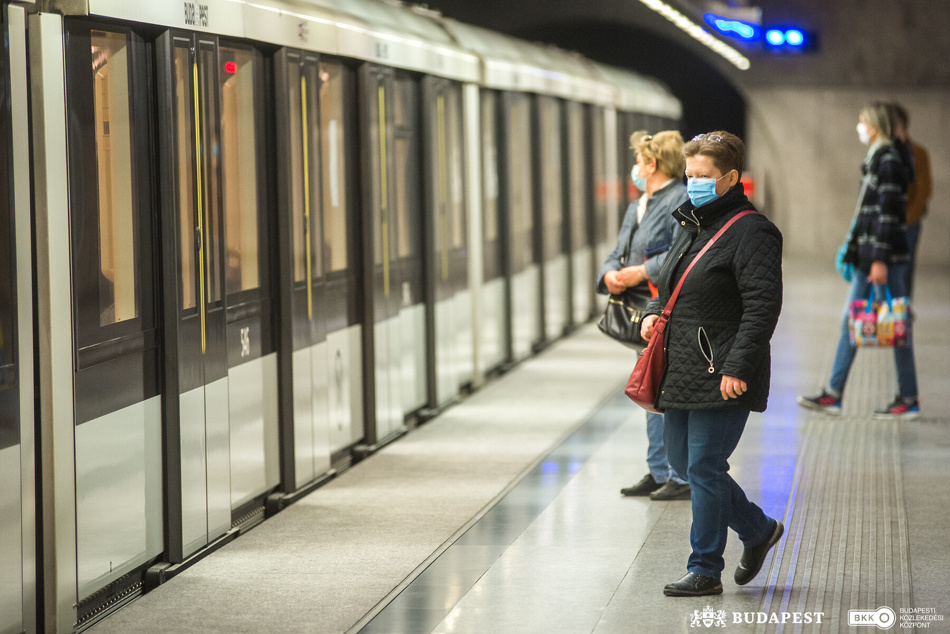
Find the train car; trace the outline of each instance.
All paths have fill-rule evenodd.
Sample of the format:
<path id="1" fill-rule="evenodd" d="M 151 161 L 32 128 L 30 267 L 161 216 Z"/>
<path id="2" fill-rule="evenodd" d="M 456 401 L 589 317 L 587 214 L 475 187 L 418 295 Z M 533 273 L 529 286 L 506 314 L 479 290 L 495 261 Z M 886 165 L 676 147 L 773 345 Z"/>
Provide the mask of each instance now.
<path id="1" fill-rule="evenodd" d="M 36 526 L 34 389 L 32 253 L 27 88 L 28 65 L 25 32 L 25 11 L 20 7 L 3 4 L 0 16 L 4 43 L 0 61 L 0 207 L 0 362 L 0 521 L 0 632 L 36 631 Z"/>
<path id="2" fill-rule="evenodd" d="M 47 630 L 78 630 L 174 575 L 363 457 L 450 405 L 487 374 L 522 360 L 596 313 L 592 278 L 617 234 L 618 112 L 639 112 L 644 90 L 669 101 L 665 90 L 556 50 L 459 24 L 426 10 L 371 0 L 242 3 L 225 0 L 125 3 L 108 0 L 50 0 L 38 11 L 5 6 L 6 56 L 3 60 L 4 175 L 9 211 L 0 221 L 0 240 L 12 245 L 0 266 L 0 474 L 19 487 L 6 487 L 0 528 L 0 553 L 19 564 L 0 573 L 1 614 L 22 614 L 0 630 L 31 630 L 29 617 L 40 603 Z M 42 526 L 42 597 L 35 592 L 34 508 Z M 41 491 L 33 491 L 35 455 L 42 466 Z M 27 170 L 32 149 L 33 202 Z"/>

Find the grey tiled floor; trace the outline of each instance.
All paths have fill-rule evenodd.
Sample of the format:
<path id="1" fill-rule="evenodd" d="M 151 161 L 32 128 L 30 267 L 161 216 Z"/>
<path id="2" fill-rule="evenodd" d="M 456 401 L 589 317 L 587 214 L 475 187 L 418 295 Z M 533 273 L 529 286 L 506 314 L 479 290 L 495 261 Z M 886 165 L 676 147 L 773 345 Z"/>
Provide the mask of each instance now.
<path id="1" fill-rule="evenodd" d="M 731 569 L 741 553 L 741 543 L 731 534 L 722 596 L 687 599 L 664 598 L 661 586 L 684 573 L 691 513 L 689 502 L 657 502 L 619 497 L 617 489 L 643 475 L 646 444 L 643 417 L 619 397 L 594 414 L 585 425 L 601 432 L 569 439 L 368 623 L 362 632 L 505 632 L 572 633 L 687 632 L 706 627 L 694 617 L 707 606 L 723 613 L 730 632 L 850 631 L 848 611 L 892 607 L 899 620 L 910 618 L 900 609 L 929 608 L 949 622 L 931 621 L 930 631 L 950 631 L 950 602 L 943 590 L 950 550 L 946 537 L 950 523 L 950 366 L 950 276 L 931 275 L 918 280 L 917 358 L 925 416 L 917 422 L 873 421 L 870 410 L 889 401 L 897 385 L 890 351 L 861 350 L 852 370 L 843 417 L 833 419 L 798 408 L 795 394 L 815 390 L 828 376 L 845 288 L 833 278 L 804 264 L 786 271 L 786 307 L 773 343 L 773 387 L 769 411 L 753 415 L 731 463 L 733 476 L 768 513 L 785 521 L 787 533 L 759 576 L 744 588 L 731 582 Z"/>
<path id="2" fill-rule="evenodd" d="M 730 579 L 742 547 L 732 534 L 727 549 L 723 596 L 675 600 L 662 595 L 662 585 L 683 575 L 689 550 L 690 503 L 623 499 L 617 491 L 646 473 L 644 416 L 618 394 L 633 357 L 588 326 L 345 473 L 177 577 L 92 628 L 91 632 L 365 632 L 398 634 L 466 632 L 514 634 L 728 632 L 874 632 L 876 628 L 848 628 L 848 609 L 930 608 L 948 620 L 933 623 L 928 632 L 950 632 L 950 600 L 946 591 L 950 554 L 950 270 L 918 278 L 916 349 L 924 414 L 920 421 L 884 424 L 870 420 L 870 410 L 891 400 L 896 383 L 888 351 L 860 351 L 849 385 L 843 417 L 834 419 L 808 413 L 795 405 L 795 394 L 815 391 L 828 377 L 846 287 L 824 265 L 785 263 L 785 306 L 773 343 L 772 389 L 767 413 L 752 416 L 731 463 L 733 476 L 768 513 L 784 519 L 788 532 L 757 578 L 747 586 L 737 587 Z M 823 612 L 823 625 L 733 623 L 734 618 L 807 611 Z M 706 607 L 725 616 L 722 628 L 692 621 Z"/>

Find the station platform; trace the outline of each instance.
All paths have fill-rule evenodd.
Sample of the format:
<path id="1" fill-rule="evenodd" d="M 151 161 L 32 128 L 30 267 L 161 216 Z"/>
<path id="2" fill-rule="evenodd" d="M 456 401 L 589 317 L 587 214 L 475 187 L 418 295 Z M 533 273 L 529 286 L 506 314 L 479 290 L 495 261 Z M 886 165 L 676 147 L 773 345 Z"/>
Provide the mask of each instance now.
<path id="1" fill-rule="evenodd" d="M 796 394 L 816 392 L 828 379 L 846 288 L 828 264 L 785 262 L 785 304 L 773 342 L 772 386 L 768 411 L 752 415 L 731 462 L 731 474 L 766 512 L 785 521 L 786 533 L 752 583 L 739 588 L 731 579 L 742 545 L 730 531 L 721 597 L 665 598 L 662 586 L 683 576 L 689 551 L 690 502 L 624 498 L 618 492 L 647 473 L 645 415 L 621 393 L 636 356 L 588 325 L 480 389 L 438 417 L 346 471 L 295 504 L 88 630 L 96 634 L 168 632 L 449 633 L 661 633 L 705 631 L 764 632 L 874 632 L 876 624 L 848 625 L 852 609 L 894 615 L 893 629 L 950 632 L 950 595 L 946 592 L 950 555 L 950 271 L 920 271 L 916 289 L 915 347 L 923 417 L 914 421 L 874 421 L 871 410 L 891 401 L 897 387 L 891 350 L 859 350 L 847 389 L 843 416 L 831 417 L 797 407 Z"/>

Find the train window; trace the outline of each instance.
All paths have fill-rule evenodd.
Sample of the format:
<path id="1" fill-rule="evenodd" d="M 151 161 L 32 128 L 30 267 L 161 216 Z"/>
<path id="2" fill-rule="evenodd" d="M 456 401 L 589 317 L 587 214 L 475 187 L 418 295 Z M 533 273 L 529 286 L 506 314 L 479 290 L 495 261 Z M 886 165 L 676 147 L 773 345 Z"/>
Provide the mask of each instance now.
<path id="1" fill-rule="evenodd" d="M 414 194 L 409 190 L 414 184 L 410 175 L 415 174 L 412 170 L 413 153 L 413 136 L 418 131 L 414 129 L 411 113 L 415 112 L 415 97 L 413 80 L 397 78 L 394 93 L 394 112 L 396 131 L 394 142 L 395 146 L 395 165 L 397 206 L 396 210 L 396 238 L 397 258 L 407 258 L 413 253 L 410 233 L 410 214 L 414 211 L 410 205 L 410 198 Z"/>
<path id="2" fill-rule="evenodd" d="M 323 265 L 321 260 L 322 244 L 313 233 L 314 226 L 319 226 L 312 217 L 320 213 L 316 195 L 318 190 L 318 151 L 319 143 L 317 123 L 317 102 L 318 78 L 315 66 L 301 63 L 299 58 L 291 57 L 288 63 L 290 134 L 292 208 L 294 280 L 298 282 L 307 282 L 308 269 L 318 277 L 322 272 Z"/>
<path id="3" fill-rule="evenodd" d="M 512 94 L 510 102 L 510 132 L 508 140 L 510 162 L 509 177 L 510 181 L 509 198 L 512 234 L 513 262 L 514 270 L 520 270 L 526 265 L 534 261 L 532 196 L 531 185 L 531 137 L 529 103 L 524 94 Z"/>
<path id="4" fill-rule="evenodd" d="M 196 308 L 195 249 L 195 205 L 192 193 L 194 189 L 194 174 L 192 124 L 194 117 L 194 106 L 193 85 L 189 49 L 178 46 L 174 51 L 176 94 L 177 148 L 179 211 L 182 309 Z"/>
<path id="5" fill-rule="evenodd" d="M 128 36 L 123 33 L 92 31 L 91 35 L 94 108 L 98 173 L 99 229 L 99 309 L 101 326 L 137 318 L 139 314 L 136 287 L 136 232 L 134 215 L 130 123 L 130 106 L 128 51 Z"/>
<path id="6" fill-rule="evenodd" d="M 576 102 L 569 102 L 568 107 L 568 127 L 570 192 L 569 196 L 570 212 L 572 218 L 571 227 L 571 237 L 572 251 L 582 248 L 588 242 L 587 227 L 586 169 L 587 163 L 584 142 L 584 133 L 583 122 L 584 106 Z"/>
<path id="7" fill-rule="evenodd" d="M 344 135 L 344 101 L 349 79 L 342 65 L 334 63 L 320 63 L 321 89 L 321 121 L 323 157 L 323 188 L 324 244 L 328 271 L 338 271 L 347 269 L 346 180 L 346 139 Z"/>
<path id="8" fill-rule="evenodd" d="M 318 104 L 319 88 L 319 77 L 317 65 L 309 63 L 304 66 L 303 72 L 305 80 L 305 95 L 306 149 L 305 162 L 308 203 L 311 217 L 311 247 L 312 251 L 311 266 L 316 277 L 322 277 L 324 268 L 323 255 L 323 241 L 320 236 L 322 224 L 320 201 L 320 136 Z"/>
<path id="9" fill-rule="evenodd" d="M 201 116 L 200 126 L 202 171 L 201 194 L 205 196 L 203 203 L 205 248 L 206 300 L 211 303 L 221 302 L 222 296 L 222 286 L 223 274 L 222 249 L 224 238 L 223 220 L 221 214 L 216 212 L 221 208 L 221 197 L 219 171 L 220 150 L 217 130 L 219 121 L 218 102 L 215 97 L 218 91 L 216 68 L 216 53 L 214 49 L 201 46 L 199 50 L 199 64 L 198 64 Z"/>
<path id="10" fill-rule="evenodd" d="M 288 84 L 290 92 L 289 99 L 290 108 L 289 115 L 291 166 L 293 237 L 293 257 L 294 281 L 301 282 L 306 280 L 307 267 L 304 187 L 303 164 L 303 111 L 295 105 L 302 104 L 303 86 L 303 78 L 300 65 L 295 59 L 288 64 Z"/>
<path id="11" fill-rule="evenodd" d="M 259 288 L 260 284 L 260 265 L 259 248 L 257 149 L 255 118 L 255 97 L 258 79 L 255 75 L 255 55 L 252 50 L 222 46 L 219 50 L 220 64 L 225 70 L 221 75 L 221 110 L 222 162 L 224 177 L 224 201 L 226 233 L 226 278 L 227 292 L 232 293 Z"/>
<path id="12" fill-rule="evenodd" d="M 495 93 L 488 91 L 483 91 L 481 97 L 481 120 L 483 193 L 483 224 L 484 240 L 490 242 L 498 239 L 498 197 L 499 193 L 498 176 L 498 162 L 496 138 L 496 98 Z"/>
<path id="13" fill-rule="evenodd" d="M 561 183 L 562 183 L 560 105 L 556 99 L 549 97 L 539 97 L 540 130 L 544 131 L 540 140 L 541 148 L 541 175 L 543 184 L 540 193 L 544 223 L 544 257 L 551 258 L 562 250 L 563 206 Z"/>
<path id="14" fill-rule="evenodd" d="M 10 190 L 10 168 L 7 144 L 10 138 L 8 118 L 10 114 L 7 95 L 6 76 L 3 72 L 4 57 L 0 55 L 0 115 L 0 139 L 4 139 L 4 145 L 0 147 L 0 390 L 15 386 L 15 373 L 11 367 L 14 362 L 14 342 L 16 335 L 14 328 L 14 319 L 17 303 L 14 297 L 14 284 L 13 213 L 12 198 Z M 3 420 L 0 424 L 0 436 L 3 432 Z M 0 437 L 0 447 L 6 446 Z"/>
<path id="15" fill-rule="evenodd" d="M 592 174 L 594 181 L 594 227 L 595 243 L 599 244 L 607 239 L 607 216 L 608 190 L 609 186 L 606 165 L 606 146 L 604 112 L 602 107 L 592 107 L 591 112 L 591 153 Z"/>
<path id="16" fill-rule="evenodd" d="M 464 202 L 464 188 L 461 121 L 461 104 L 460 89 L 458 85 L 452 85 L 446 92 L 446 130 L 448 138 L 448 180 L 450 187 L 448 204 L 451 217 L 451 247 L 455 249 L 461 249 L 465 247 L 466 225 Z"/>

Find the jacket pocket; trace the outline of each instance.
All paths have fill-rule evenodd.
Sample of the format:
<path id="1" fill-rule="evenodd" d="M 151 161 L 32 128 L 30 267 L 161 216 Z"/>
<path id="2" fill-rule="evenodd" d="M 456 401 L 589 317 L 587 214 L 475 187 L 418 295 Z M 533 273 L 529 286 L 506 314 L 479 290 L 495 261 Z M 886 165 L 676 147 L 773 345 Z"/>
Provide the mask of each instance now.
<path id="1" fill-rule="evenodd" d="M 715 352 L 709 338 L 708 334 L 703 326 L 697 327 L 697 344 L 702 357 L 706 363 L 705 369 L 708 374 L 715 374 Z"/>

